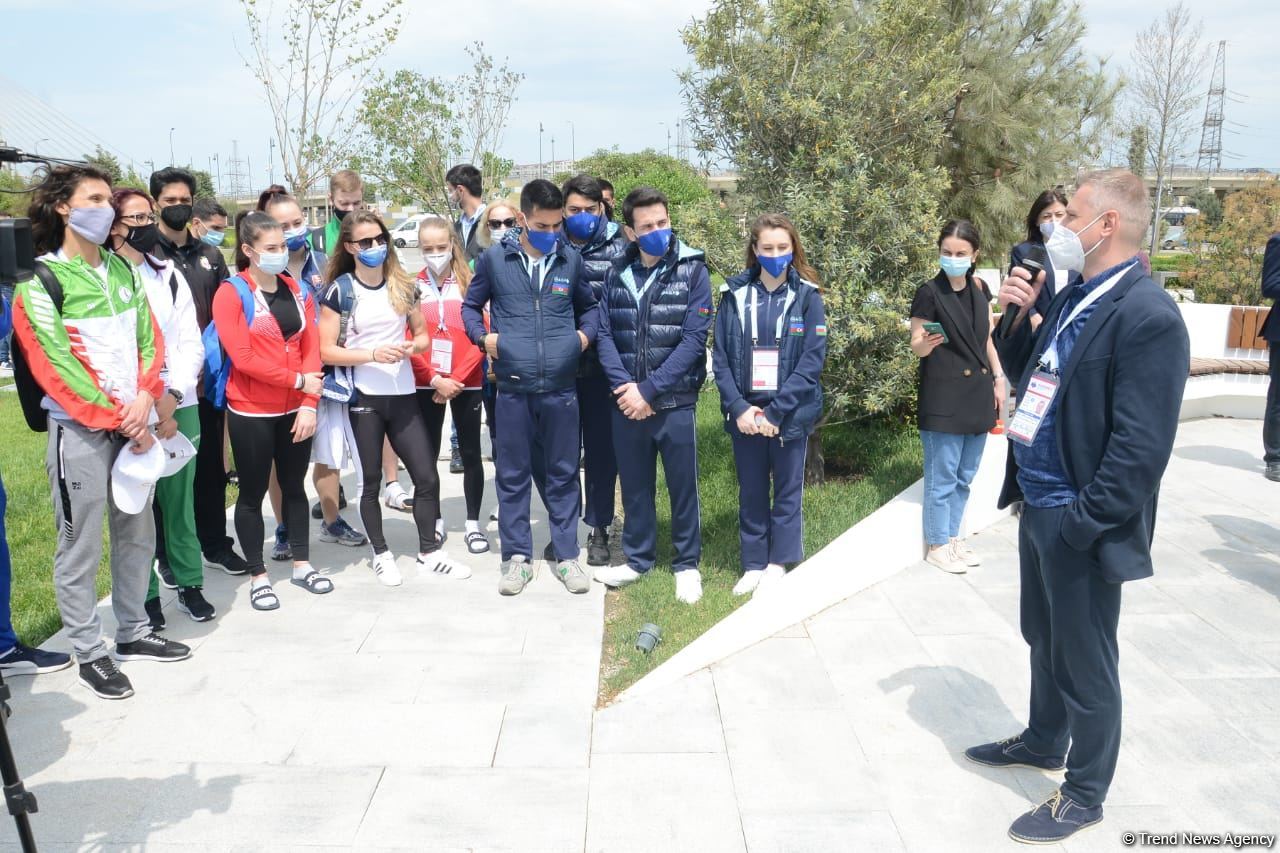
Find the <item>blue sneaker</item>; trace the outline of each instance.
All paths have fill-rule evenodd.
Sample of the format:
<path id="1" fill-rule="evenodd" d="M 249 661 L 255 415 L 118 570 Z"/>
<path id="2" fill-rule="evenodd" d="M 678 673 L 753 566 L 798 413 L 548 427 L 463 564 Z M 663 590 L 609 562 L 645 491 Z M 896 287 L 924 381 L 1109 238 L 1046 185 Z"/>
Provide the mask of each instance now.
<path id="1" fill-rule="evenodd" d="M 70 655 L 29 647 L 19 643 L 0 657 L 0 672 L 6 676 L 28 674 L 32 675 L 52 672 L 66 668 L 71 665 Z"/>
<path id="2" fill-rule="evenodd" d="M 1021 734 L 1002 740 L 972 747 L 966 750 L 964 754 L 969 761 L 991 767 L 1025 766 L 1048 771 L 1062 771 L 1065 766 L 1065 757 L 1040 755 L 1031 751 L 1022 740 Z"/>
<path id="3" fill-rule="evenodd" d="M 1089 807 L 1081 805 L 1062 793 L 1059 788 L 1046 801 L 1014 821 L 1009 830 L 1010 837 L 1019 842 L 1031 844 L 1050 844 L 1060 842 L 1083 830 L 1100 823 L 1103 818 L 1103 809 L 1101 805 Z"/>
<path id="4" fill-rule="evenodd" d="M 271 554 L 271 559 L 275 561 L 288 561 L 292 559 L 292 553 L 288 538 L 287 530 L 282 523 L 276 527 L 274 542 Z"/>
<path id="5" fill-rule="evenodd" d="M 343 519 L 339 516 L 331 526 L 321 523 L 319 537 L 320 541 L 328 543 L 337 543 L 352 547 L 364 546 L 367 542 L 367 538 L 361 533 L 355 530 Z"/>

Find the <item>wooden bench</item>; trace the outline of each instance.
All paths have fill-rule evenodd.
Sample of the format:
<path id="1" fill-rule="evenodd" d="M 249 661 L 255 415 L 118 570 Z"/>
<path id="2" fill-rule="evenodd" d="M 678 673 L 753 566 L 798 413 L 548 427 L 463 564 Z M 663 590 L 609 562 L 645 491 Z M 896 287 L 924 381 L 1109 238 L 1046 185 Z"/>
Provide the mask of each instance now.
<path id="1" fill-rule="evenodd" d="M 1233 306 L 1230 312 L 1225 345 L 1229 349 L 1246 350 L 1254 352 L 1269 350 L 1269 344 L 1262 336 L 1262 329 L 1270 309 L 1265 307 L 1245 306 Z M 1269 361 L 1265 359 L 1249 358 L 1215 358 L 1193 357 L 1190 362 L 1189 377 L 1232 374 L 1239 375 L 1267 375 L 1269 371 Z"/>
<path id="2" fill-rule="evenodd" d="M 1221 374 L 1261 375 L 1268 375 L 1269 361 L 1258 359 L 1222 359 L 1193 357 L 1190 361 L 1189 377 L 1194 377 Z"/>

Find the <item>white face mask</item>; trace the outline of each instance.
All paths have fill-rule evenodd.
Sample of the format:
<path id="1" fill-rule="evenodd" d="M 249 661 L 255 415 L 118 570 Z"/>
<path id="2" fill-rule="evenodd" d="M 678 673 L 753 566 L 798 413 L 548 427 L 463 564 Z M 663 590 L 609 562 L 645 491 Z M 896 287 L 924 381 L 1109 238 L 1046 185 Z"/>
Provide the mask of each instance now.
<path id="1" fill-rule="evenodd" d="M 424 260 L 427 266 L 434 275 L 438 277 L 444 274 L 449 268 L 452 258 L 452 253 L 446 252 L 425 255 Z"/>
<path id="2" fill-rule="evenodd" d="M 1041 225 L 1042 233 L 1047 233 L 1045 241 L 1045 249 L 1054 268 L 1082 273 L 1085 265 L 1085 259 L 1097 249 L 1106 238 L 1101 239 L 1087 251 L 1084 250 L 1077 232 L 1059 223 L 1045 223 Z M 1105 211 L 1080 229 L 1080 233 L 1089 228 L 1105 215 Z"/>

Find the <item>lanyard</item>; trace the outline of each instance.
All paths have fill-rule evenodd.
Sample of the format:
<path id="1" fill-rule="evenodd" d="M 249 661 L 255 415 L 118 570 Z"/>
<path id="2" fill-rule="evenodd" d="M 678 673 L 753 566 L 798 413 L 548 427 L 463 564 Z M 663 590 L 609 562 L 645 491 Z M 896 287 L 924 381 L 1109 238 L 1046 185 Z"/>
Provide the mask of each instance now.
<path id="1" fill-rule="evenodd" d="M 1057 341 L 1064 329 L 1070 326 L 1083 311 L 1097 301 L 1114 287 L 1132 266 L 1128 266 L 1097 287 L 1083 298 L 1064 320 L 1060 315 L 1057 322 L 1054 334 L 1041 357 L 1040 363 L 1049 371 L 1054 372 L 1058 371 L 1058 364 Z"/>
<path id="2" fill-rule="evenodd" d="M 428 289 L 434 296 L 437 302 L 438 314 L 438 331 L 447 331 L 447 326 L 445 318 L 445 308 L 446 304 L 445 293 L 452 278 L 447 278 L 442 282 L 437 282 L 434 275 L 429 268 L 426 270 L 428 277 L 429 285 Z"/>
<path id="3" fill-rule="evenodd" d="M 751 287 L 752 297 L 751 307 L 752 321 L 752 338 L 753 346 L 759 341 L 759 313 L 758 290 L 753 286 Z M 776 325 L 775 338 L 775 346 L 779 346 L 782 338 L 782 328 L 786 312 L 785 310 L 779 314 Z M 774 293 L 769 293 L 769 305 L 771 306 Z"/>

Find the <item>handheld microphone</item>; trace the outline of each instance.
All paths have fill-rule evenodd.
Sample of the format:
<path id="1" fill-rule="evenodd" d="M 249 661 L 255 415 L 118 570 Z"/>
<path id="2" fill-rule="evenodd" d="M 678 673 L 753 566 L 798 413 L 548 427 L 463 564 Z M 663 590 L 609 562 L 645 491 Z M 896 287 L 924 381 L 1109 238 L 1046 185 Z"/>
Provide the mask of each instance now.
<path id="1" fill-rule="evenodd" d="M 1033 283 L 1038 275 L 1043 272 L 1047 275 L 1051 264 L 1046 251 L 1042 245 L 1032 243 L 1025 257 L 1017 264 L 1031 273 Z M 1006 337 L 1011 333 L 1020 310 L 1018 306 L 1007 305 L 999 326 L 1000 335 Z"/>

